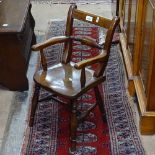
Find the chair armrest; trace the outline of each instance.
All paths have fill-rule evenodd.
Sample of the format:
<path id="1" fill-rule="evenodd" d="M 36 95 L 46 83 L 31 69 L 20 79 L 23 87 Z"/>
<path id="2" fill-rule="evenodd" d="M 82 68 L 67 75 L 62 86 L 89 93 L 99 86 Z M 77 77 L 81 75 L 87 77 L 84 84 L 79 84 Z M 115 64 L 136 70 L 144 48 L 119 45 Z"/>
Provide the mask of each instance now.
<path id="1" fill-rule="evenodd" d="M 71 40 L 72 38 L 73 40 L 81 42 L 83 44 L 93 47 L 101 49 L 103 49 L 103 46 L 99 45 L 95 40 L 89 37 L 81 37 L 83 38 L 79 37 L 71 36 Z"/>
<path id="2" fill-rule="evenodd" d="M 80 61 L 81 62 L 75 63 L 74 67 L 77 69 L 81 69 L 87 66 L 89 66 L 96 63 L 102 62 L 106 59 L 107 53 L 105 50 L 102 50 L 101 54 L 100 54 L 96 56 L 95 57 Z"/>
<path id="3" fill-rule="evenodd" d="M 53 37 L 41 43 L 39 43 L 35 45 L 32 46 L 32 50 L 35 51 L 41 50 L 49 46 L 56 44 L 65 42 L 69 40 L 70 38 L 66 36 L 55 36 L 57 37 Z"/>

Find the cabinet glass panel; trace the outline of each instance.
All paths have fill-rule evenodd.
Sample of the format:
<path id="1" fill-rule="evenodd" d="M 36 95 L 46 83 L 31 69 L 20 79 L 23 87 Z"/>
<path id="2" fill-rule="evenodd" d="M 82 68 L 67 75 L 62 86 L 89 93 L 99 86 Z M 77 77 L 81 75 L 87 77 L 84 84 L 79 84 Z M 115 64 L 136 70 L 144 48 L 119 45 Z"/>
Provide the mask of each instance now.
<path id="1" fill-rule="evenodd" d="M 124 32 L 127 33 L 128 23 L 129 7 L 129 0 L 125 0 L 124 3 Z"/>
<path id="2" fill-rule="evenodd" d="M 150 4 L 148 0 L 146 7 L 146 11 L 143 30 L 144 35 L 143 36 L 142 50 L 141 65 L 140 71 L 142 80 L 144 87 L 146 95 L 147 95 L 147 90 L 149 69 L 150 53 L 151 49 L 151 45 L 152 31 L 153 12 L 153 7 L 152 9 L 151 2 Z"/>
<path id="3" fill-rule="evenodd" d="M 130 17 L 129 26 L 128 41 L 128 45 L 130 49 L 131 55 L 132 59 L 133 57 L 134 44 L 135 40 L 135 35 L 136 21 L 137 6 L 137 0 L 131 0 L 130 5 Z"/>

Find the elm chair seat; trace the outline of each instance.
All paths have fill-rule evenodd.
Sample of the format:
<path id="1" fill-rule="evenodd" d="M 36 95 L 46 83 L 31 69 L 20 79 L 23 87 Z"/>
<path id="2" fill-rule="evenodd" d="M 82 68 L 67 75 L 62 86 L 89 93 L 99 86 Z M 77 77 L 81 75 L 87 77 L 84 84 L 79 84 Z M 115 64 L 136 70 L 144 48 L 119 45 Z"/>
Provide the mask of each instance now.
<path id="1" fill-rule="evenodd" d="M 35 73 L 34 78 L 35 82 L 39 84 L 46 89 L 49 89 L 54 93 L 61 95 L 65 97 L 76 98 L 81 95 L 81 85 L 80 76 L 81 70 L 79 70 L 75 69 L 73 65 L 75 63 L 68 64 L 64 64 L 60 63 L 58 64 L 53 66 L 49 68 L 47 72 L 45 72 L 42 70 L 39 71 Z M 90 90 L 89 86 L 94 83 L 97 85 L 106 79 L 104 78 L 106 77 L 101 77 L 97 78 L 93 76 L 94 72 L 95 71 L 86 68 L 85 72 L 86 78 L 85 88 L 84 86 L 82 92 L 82 93 L 86 92 L 89 88 Z"/>

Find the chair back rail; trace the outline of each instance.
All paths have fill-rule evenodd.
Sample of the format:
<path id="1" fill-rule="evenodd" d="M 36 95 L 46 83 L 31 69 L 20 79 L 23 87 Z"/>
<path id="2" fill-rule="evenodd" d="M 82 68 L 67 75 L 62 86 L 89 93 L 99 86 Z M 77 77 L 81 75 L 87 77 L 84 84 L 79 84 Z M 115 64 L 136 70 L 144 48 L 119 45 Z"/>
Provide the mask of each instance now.
<path id="1" fill-rule="evenodd" d="M 86 12 L 80 10 L 74 9 L 72 16 L 72 18 L 84 21 L 85 22 L 87 22 L 98 26 L 103 27 L 107 29 L 109 29 L 111 25 L 111 20 L 103 17 L 99 16 Z"/>
<path id="2" fill-rule="evenodd" d="M 106 59 L 104 59 L 98 63 L 98 66 L 95 72 L 94 76 L 98 77 L 102 75 L 104 71 L 108 61 L 110 50 L 110 49 L 112 42 L 113 36 L 115 29 L 119 22 L 119 18 L 117 17 L 112 18 L 114 19 L 110 19 L 95 15 L 84 11 L 78 10 L 76 4 L 75 6 L 74 4 L 70 6 L 68 13 L 65 35 L 70 37 L 73 38 L 69 41 L 65 43 L 63 56 L 62 61 L 63 63 L 67 63 L 70 62 L 72 53 L 72 44 L 73 40 L 79 41 L 84 44 L 94 47 L 99 48 L 103 48 L 107 53 Z M 89 23 L 102 27 L 108 30 L 107 31 L 107 32 L 104 44 L 100 45 L 96 42 L 91 40 L 92 39 L 85 38 L 85 39 L 72 36 L 73 26 L 74 19 L 75 19 Z"/>

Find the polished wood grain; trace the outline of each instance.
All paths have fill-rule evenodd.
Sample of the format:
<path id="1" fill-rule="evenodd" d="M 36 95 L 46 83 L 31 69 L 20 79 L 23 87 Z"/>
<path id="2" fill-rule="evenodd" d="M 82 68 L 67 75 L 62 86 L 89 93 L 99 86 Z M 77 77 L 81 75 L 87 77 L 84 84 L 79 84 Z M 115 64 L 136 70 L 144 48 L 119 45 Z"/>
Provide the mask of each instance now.
<path id="1" fill-rule="evenodd" d="M 92 110 L 98 105 L 102 115 L 103 120 L 106 121 L 106 116 L 104 108 L 103 99 L 98 88 L 98 85 L 105 81 L 105 77 L 103 75 L 105 68 L 107 64 L 110 52 L 110 48 L 112 43 L 112 40 L 115 29 L 119 22 L 119 18 L 115 17 L 111 20 L 106 18 L 89 13 L 79 10 L 78 10 L 76 5 L 71 5 L 68 12 L 67 22 L 66 27 L 65 36 L 59 36 L 51 38 L 42 43 L 37 44 L 32 46 L 32 48 L 35 52 L 39 50 L 41 58 L 42 69 L 38 71 L 34 74 L 34 80 L 36 84 L 34 95 L 32 101 L 30 119 L 29 124 L 31 128 L 33 125 L 34 117 L 37 103 L 38 103 L 39 88 L 41 87 L 48 91 L 52 93 L 50 96 L 45 98 L 45 100 L 53 98 L 53 94 L 59 96 L 69 99 L 69 103 L 64 105 L 68 105 L 68 109 L 70 110 L 71 116 L 70 130 L 71 144 L 70 153 L 76 152 L 76 132 L 78 124 L 79 123 L 84 120 L 84 119 L 90 112 Z M 77 37 L 72 35 L 73 25 L 74 19 L 82 20 L 83 21 L 103 27 L 107 29 L 107 32 L 104 44 L 100 44 L 93 39 L 88 37 Z M 100 51 L 98 55 L 94 57 L 75 63 L 73 63 L 71 59 L 72 51 L 72 42 L 74 41 L 81 42 L 82 45 L 86 45 L 91 47 L 96 48 Z M 64 47 L 63 56 L 62 62 L 60 62 L 50 67 L 47 67 L 47 63 L 46 58 L 44 55 L 44 48 L 54 45 L 64 43 Z M 77 98 L 85 93 L 90 89 L 94 89 L 95 93 L 96 101 L 92 106 L 80 115 L 78 114 L 77 105 L 75 101 Z M 97 63 L 98 67 L 94 70 L 87 68 L 92 65 Z M 55 102 L 58 99 L 54 98 Z M 92 21 L 89 20 L 92 19 Z"/>
<path id="2" fill-rule="evenodd" d="M 69 41 L 69 37 L 65 36 L 56 36 L 58 37 L 54 37 L 49 39 L 42 43 L 37 44 L 32 46 L 32 50 L 37 51 L 45 48 L 52 45 L 59 43 L 61 43 Z"/>
<path id="3" fill-rule="evenodd" d="M 98 78 L 94 77 L 94 73 L 92 70 L 85 68 L 85 73 L 86 81 L 85 86 L 84 86 L 81 91 L 81 82 L 80 78 L 81 74 L 81 70 L 80 69 L 78 70 L 74 68 L 74 63 L 65 64 L 61 63 L 58 64 L 53 66 L 49 68 L 47 72 L 42 70 L 37 72 L 34 76 L 35 83 L 36 82 L 40 84 L 41 82 L 43 87 L 46 89 L 50 89 L 52 92 L 65 97 L 70 98 L 76 98 L 89 89 L 93 87 L 94 83 L 97 85 L 98 84 L 104 81 L 105 79 L 103 76 Z"/>

